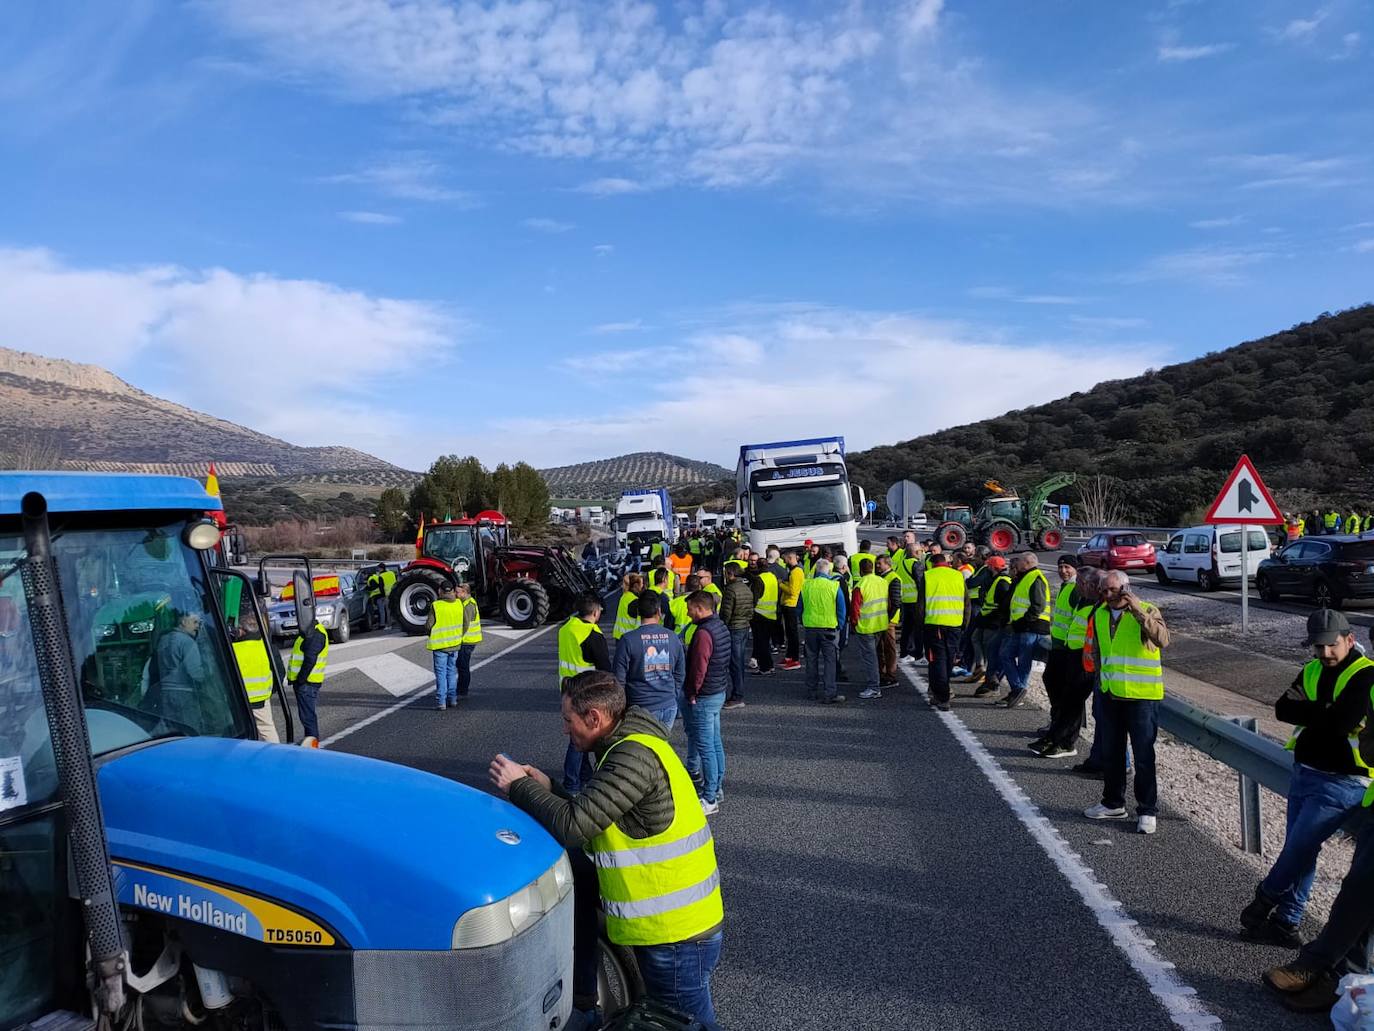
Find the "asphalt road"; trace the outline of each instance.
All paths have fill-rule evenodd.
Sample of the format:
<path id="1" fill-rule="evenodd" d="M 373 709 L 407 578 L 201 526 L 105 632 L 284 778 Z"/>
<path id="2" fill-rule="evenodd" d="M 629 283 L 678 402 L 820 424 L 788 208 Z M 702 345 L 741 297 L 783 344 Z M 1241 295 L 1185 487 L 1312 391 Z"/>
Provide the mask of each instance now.
<path id="1" fill-rule="evenodd" d="M 1079 815 L 1096 797 L 1096 785 L 1024 751 L 1039 714 L 958 700 L 952 718 L 931 711 L 910 684 L 878 701 L 823 708 L 804 702 L 801 673 L 750 679 L 747 708 L 726 713 L 727 797 L 713 824 L 724 881 L 728 936 L 714 991 L 724 1026 L 731 1029 L 830 1028 L 1157 1028 L 1174 1026 L 1168 1013 L 1105 926 L 1129 917 L 1197 998 L 1197 1007 L 1231 1027 L 1299 1028 L 1320 1025 L 1290 1017 L 1264 994 L 1257 975 L 1286 953 L 1243 943 L 1235 932 L 1235 914 L 1250 896 L 1254 879 L 1242 864 L 1166 807 L 1155 838 L 1135 835 L 1132 824 L 1093 824 Z M 555 630 L 489 633 L 479 652 L 472 696 L 456 710 L 434 711 L 423 641 L 376 634 L 333 649 L 320 709 L 327 746 L 411 765 L 486 790 L 486 764 L 498 750 L 556 773 L 564 751 L 555 686 Z M 1063 840 L 1092 870 L 1088 876 L 1123 904 L 1125 912 L 1095 913 L 958 739 L 958 726 L 967 726 Z M 674 744 L 685 748 L 679 723 Z"/>

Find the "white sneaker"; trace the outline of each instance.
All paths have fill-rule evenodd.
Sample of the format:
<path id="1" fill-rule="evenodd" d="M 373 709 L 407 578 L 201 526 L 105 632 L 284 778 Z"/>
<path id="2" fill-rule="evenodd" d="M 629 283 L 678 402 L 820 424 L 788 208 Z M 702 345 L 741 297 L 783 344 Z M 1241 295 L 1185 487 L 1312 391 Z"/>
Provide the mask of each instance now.
<path id="1" fill-rule="evenodd" d="M 704 799 L 700 800 L 703 812 L 707 816 L 715 814 L 719 812 L 720 807 L 718 802 L 710 802 Z"/>
<path id="2" fill-rule="evenodd" d="M 1111 808 L 1099 803 L 1084 810 L 1083 815 L 1088 818 L 1094 820 L 1125 819 L 1128 814 L 1124 807 Z"/>
<path id="3" fill-rule="evenodd" d="M 1151 815 L 1141 815 L 1138 819 L 1138 833 L 1150 835 L 1156 833 L 1157 827 L 1157 820 L 1155 816 Z"/>
<path id="4" fill-rule="evenodd" d="M 879 699 L 883 696 L 881 690 L 875 689 L 865 689 L 859 693 L 859 698 L 866 700 Z"/>
<path id="5" fill-rule="evenodd" d="M 306 736 L 301 742 L 301 746 L 307 748 L 320 749 L 320 744 L 318 738 L 311 736 Z"/>

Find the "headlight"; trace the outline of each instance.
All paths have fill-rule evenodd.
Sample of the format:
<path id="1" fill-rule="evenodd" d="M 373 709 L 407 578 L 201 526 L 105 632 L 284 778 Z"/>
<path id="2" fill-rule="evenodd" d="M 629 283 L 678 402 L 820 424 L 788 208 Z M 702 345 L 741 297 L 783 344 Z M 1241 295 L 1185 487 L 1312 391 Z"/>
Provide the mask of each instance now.
<path id="1" fill-rule="evenodd" d="M 136 635 L 144 635 L 152 633 L 154 628 L 154 623 L 150 620 L 132 622 L 128 625 L 129 633 Z"/>
<path id="2" fill-rule="evenodd" d="M 565 853 L 537 879 L 503 899 L 468 911 L 455 924 L 452 939 L 453 949 L 479 948 L 501 943 L 514 937 L 549 911 L 571 891 L 573 886 L 570 862 Z"/>
<path id="3" fill-rule="evenodd" d="M 96 635 L 102 639 L 109 639 L 117 636 L 118 628 L 116 624 L 102 624 L 95 628 Z"/>
<path id="4" fill-rule="evenodd" d="M 323 619 L 327 619 L 332 618 L 335 608 L 331 605 L 321 605 L 316 607 L 316 617 Z"/>

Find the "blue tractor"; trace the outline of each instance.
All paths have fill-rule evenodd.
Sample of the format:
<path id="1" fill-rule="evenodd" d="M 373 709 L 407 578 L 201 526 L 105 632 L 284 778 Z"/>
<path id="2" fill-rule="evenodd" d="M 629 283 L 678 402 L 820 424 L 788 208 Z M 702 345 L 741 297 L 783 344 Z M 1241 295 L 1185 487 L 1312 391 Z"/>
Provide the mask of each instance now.
<path id="1" fill-rule="evenodd" d="M 560 1029 L 572 1004 L 573 884 L 567 855 L 536 823 L 502 800 L 429 774 L 377 760 L 259 741 L 231 639 L 267 627 L 253 582 L 216 559 L 220 530 L 206 514 L 221 507 L 196 481 L 168 476 L 0 472 L 0 1027 L 145 1029 L 207 1024 L 219 1029 Z M 284 702 L 279 656 L 270 648 L 276 701 Z"/>

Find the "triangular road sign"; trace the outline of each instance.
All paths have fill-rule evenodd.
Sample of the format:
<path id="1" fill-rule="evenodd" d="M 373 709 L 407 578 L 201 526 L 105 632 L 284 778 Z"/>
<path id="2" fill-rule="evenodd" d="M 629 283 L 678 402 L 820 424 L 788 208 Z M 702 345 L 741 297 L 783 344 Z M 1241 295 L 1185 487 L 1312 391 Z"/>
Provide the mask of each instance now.
<path id="1" fill-rule="evenodd" d="M 1204 522 L 1210 524 L 1245 524 L 1282 525 L 1285 520 L 1248 456 L 1243 454 L 1205 515 Z"/>

